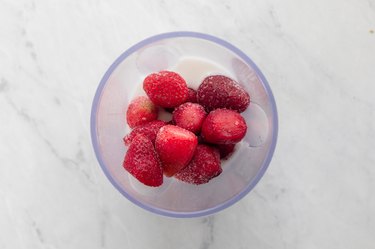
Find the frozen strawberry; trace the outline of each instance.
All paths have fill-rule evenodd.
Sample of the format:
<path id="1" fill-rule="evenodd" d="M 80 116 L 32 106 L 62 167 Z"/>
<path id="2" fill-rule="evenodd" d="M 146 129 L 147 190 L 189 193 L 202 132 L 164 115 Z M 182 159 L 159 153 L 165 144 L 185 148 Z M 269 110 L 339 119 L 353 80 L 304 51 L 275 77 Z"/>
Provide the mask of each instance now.
<path id="1" fill-rule="evenodd" d="M 163 183 L 163 175 L 160 161 L 152 143 L 150 139 L 145 136 L 141 135 L 137 135 L 133 140 L 129 147 L 124 159 L 123 166 L 128 172 L 145 185 L 154 187 L 159 186 Z"/>
<path id="2" fill-rule="evenodd" d="M 188 88 L 188 97 L 186 101 L 186 102 L 197 103 L 197 93 L 194 89 Z"/>
<path id="3" fill-rule="evenodd" d="M 157 119 L 158 113 L 158 109 L 155 105 L 148 97 L 144 96 L 139 96 L 132 101 L 128 107 L 126 115 L 126 119 L 129 126 L 132 128 L 139 125 L 144 124 L 150 121 Z"/>
<path id="4" fill-rule="evenodd" d="M 168 71 L 159 71 L 161 72 L 151 74 L 147 76 L 144 80 L 143 84 L 143 88 L 152 102 L 159 106 L 167 108 L 172 108 L 178 106 L 186 101 L 188 97 L 188 88 L 186 83 L 184 79 L 178 74 L 174 72 Z"/>
<path id="5" fill-rule="evenodd" d="M 197 137 L 191 132 L 180 127 L 172 125 L 166 125 L 161 128 L 158 133 L 155 142 L 155 148 L 158 154 L 161 161 L 164 173 L 167 177 L 173 176 L 177 172 L 184 168 L 189 162 L 193 156 L 195 150 L 197 145 Z"/>
<path id="6" fill-rule="evenodd" d="M 192 103 L 188 102 L 177 107 L 173 113 L 172 119 L 175 123 L 178 126 L 190 131 L 194 133 L 198 133 L 201 129 L 202 124 L 207 114 L 202 106 L 196 103 Z"/>
<path id="7" fill-rule="evenodd" d="M 136 136 L 140 134 L 147 137 L 147 138 L 151 140 L 152 143 L 154 143 L 156 138 L 156 135 L 161 127 L 167 124 L 166 123 L 166 122 L 159 120 L 154 120 L 142 125 L 138 126 L 133 129 L 130 134 L 126 135 L 124 138 L 125 145 L 129 146 L 132 141 Z"/>
<path id="8" fill-rule="evenodd" d="M 218 148 L 220 154 L 220 158 L 223 159 L 228 159 L 230 157 L 234 150 L 236 144 L 219 144 L 215 146 Z"/>
<path id="9" fill-rule="evenodd" d="M 213 75 L 205 78 L 199 87 L 197 93 L 197 97 L 198 103 L 205 107 L 206 111 L 211 111 L 215 109 L 222 108 L 230 109 L 235 110 L 239 112 L 243 112 L 248 106 L 250 102 L 250 96 L 237 82 L 230 78 L 222 75 Z"/>
<path id="10" fill-rule="evenodd" d="M 230 144 L 239 142 L 245 135 L 247 130 L 247 126 L 245 121 L 243 117 L 237 112 L 232 110 L 224 109 L 216 109 L 208 114 L 202 125 L 202 129 L 201 134 L 203 138 L 206 142 L 217 144 Z"/>
<path id="11" fill-rule="evenodd" d="M 219 175 L 222 171 L 220 159 L 220 155 L 217 149 L 213 147 L 207 145 L 199 144 L 197 147 L 193 157 L 191 161 L 188 166 L 183 169 L 176 174 L 175 173 L 175 177 L 180 180 L 185 182 L 198 185 L 203 184 L 209 182 L 213 178 Z"/>

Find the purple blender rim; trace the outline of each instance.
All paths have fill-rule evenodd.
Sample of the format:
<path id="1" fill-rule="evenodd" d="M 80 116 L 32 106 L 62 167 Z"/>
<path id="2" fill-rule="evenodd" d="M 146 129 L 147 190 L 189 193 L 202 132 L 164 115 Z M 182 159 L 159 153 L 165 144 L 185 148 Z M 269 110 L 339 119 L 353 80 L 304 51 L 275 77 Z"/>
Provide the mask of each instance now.
<path id="1" fill-rule="evenodd" d="M 113 63 L 106 72 L 101 80 L 94 97 L 92 106 L 90 122 L 92 142 L 97 159 L 105 175 L 116 189 L 129 200 L 138 206 L 144 209 L 157 214 L 170 217 L 181 218 L 188 218 L 199 217 L 214 214 L 232 205 L 237 202 L 250 192 L 256 185 L 262 177 L 270 164 L 276 145 L 278 133 L 278 118 L 275 100 L 269 85 L 265 77 L 256 65 L 248 56 L 235 46 L 219 38 L 206 34 L 196 32 L 184 31 L 178 31 L 176 32 L 162 33 L 143 40 L 134 45 L 120 55 Z M 207 40 L 222 46 L 232 51 L 253 68 L 256 72 L 268 95 L 269 100 L 271 104 L 271 108 L 273 113 L 273 135 L 270 147 L 267 155 L 260 169 L 257 174 L 253 179 L 241 192 L 224 202 L 214 207 L 202 210 L 189 212 L 179 212 L 158 208 L 139 201 L 122 189 L 109 172 L 106 167 L 100 152 L 98 140 L 96 135 L 97 127 L 96 121 L 98 105 L 99 104 L 103 89 L 108 79 L 117 66 L 130 55 L 146 45 L 165 39 L 174 38 L 178 37 L 189 37 Z"/>

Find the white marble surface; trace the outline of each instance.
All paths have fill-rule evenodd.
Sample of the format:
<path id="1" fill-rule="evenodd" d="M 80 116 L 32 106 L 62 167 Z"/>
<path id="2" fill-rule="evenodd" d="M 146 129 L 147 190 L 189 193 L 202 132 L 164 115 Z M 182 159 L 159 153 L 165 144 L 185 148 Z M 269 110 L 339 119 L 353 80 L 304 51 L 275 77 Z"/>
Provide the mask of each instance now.
<path id="1" fill-rule="evenodd" d="M 354 248 L 369 249 L 375 246 L 375 43 L 375 0 L 259 1 L 162 1 L 132 0 L 126 1 L 82 0 L 54 1 L 0 0 L 0 249 L 18 248 L 92 248 L 261 248 Z M 264 73 L 271 85 L 278 105 L 280 124 L 279 139 L 274 158 L 263 179 L 250 194 L 229 209 L 210 217 L 190 219 L 171 219 L 149 213 L 132 204 L 113 188 L 100 169 L 94 155 L 89 135 L 89 118 L 92 99 L 99 81 L 111 62 L 127 48 L 142 39 L 155 34 L 174 30 L 189 30 L 209 33 L 229 41 L 251 56 Z"/>

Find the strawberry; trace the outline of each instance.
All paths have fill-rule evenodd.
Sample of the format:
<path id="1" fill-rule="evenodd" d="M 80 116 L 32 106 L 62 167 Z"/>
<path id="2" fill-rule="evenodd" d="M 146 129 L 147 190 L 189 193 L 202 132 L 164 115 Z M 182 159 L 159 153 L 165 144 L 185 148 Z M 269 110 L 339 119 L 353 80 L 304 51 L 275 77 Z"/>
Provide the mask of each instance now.
<path id="1" fill-rule="evenodd" d="M 157 119 L 158 113 L 158 109 L 154 104 L 148 97 L 144 96 L 140 96 L 131 101 L 131 102 L 128 107 L 126 115 L 126 119 L 128 124 L 131 128 L 133 128 L 139 125 L 144 124 L 150 121 Z"/>
<path id="2" fill-rule="evenodd" d="M 178 74 L 174 72 L 168 71 L 159 71 L 161 72 L 151 74 L 147 76 L 144 80 L 143 84 L 143 88 L 153 103 L 159 106 L 166 108 L 172 108 L 178 106 L 186 101 L 188 97 L 188 89 L 185 80 Z"/>
<path id="3" fill-rule="evenodd" d="M 245 135 L 247 130 L 247 126 L 245 121 L 243 117 L 237 112 L 232 110 L 224 109 L 216 109 L 208 114 L 202 125 L 201 135 L 205 141 L 209 143 L 220 144 L 230 144 L 239 142 Z"/>
<path id="4" fill-rule="evenodd" d="M 225 160 L 229 158 L 233 152 L 236 144 L 219 144 L 215 146 L 218 148 L 220 154 L 220 158 Z"/>
<path id="5" fill-rule="evenodd" d="M 213 178 L 219 175 L 222 171 L 220 159 L 220 155 L 217 149 L 213 147 L 203 144 L 199 144 L 196 149 L 195 153 L 191 161 L 188 166 L 183 169 L 176 174 L 175 173 L 175 177 L 180 180 L 185 182 L 198 185 L 203 184 L 209 182 Z"/>
<path id="6" fill-rule="evenodd" d="M 197 93 L 197 97 L 198 103 L 205 107 L 206 111 L 209 112 L 215 109 L 222 108 L 230 109 L 235 110 L 239 112 L 243 112 L 248 106 L 250 102 L 250 96 L 237 82 L 230 78 L 222 75 L 213 75 L 205 78 L 199 87 Z"/>
<path id="7" fill-rule="evenodd" d="M 165 175 L 169 177 L 172 176 L 186 166 L 192 158 L 197 145 L 197 137 L 191 132 L 180 127 L 172 125 L 166 125 L 161 128 L 158 133 L 156 137 L 155 144 L 155 148 L 157 152 L 162 163 L 163 170 Z"/>
<path id="8" fill-rule="evenodd" d="M 188 88 L 188 97 L 186 101 L 186 102 L 197 103 L 197 91 L 193 90 L 195 89 Z"/>
<path id="9" fill-rule="evenodd" d="M 145 185 L 155 187 L 160 186 L 163 182 L 163 176 L 161 164 L 159 160 L 158 156 L 150 139 L 140 134 L 140 135 L 135 136 L 130 145 L 124 159 L 123 166 L 128 172 Z"/>
<path id="10" fill-rule="evenodd" d="M 154 120 L 147 123 L 138 126 L 133 129 L 130 134 L 126 135 L 124 138 L 125 145 L 129 146 L 132 141 L 136 136 L 140 134 L 147 137 L 147 138 L 151 140 L 152 143 L 154 143 L 156 138 L 156 135 L 161 127 L 167 124 L 166 123 L 166 122 L 159 120 Z"/>
<path id="11" fill-rule="evenodd" d="M 207 114 L 202 106 L 196 103 L 194 103 L 186 102 L 175 109 L 173 113 L 172 119 L 175 123 L 178 126 L 190 131 L 194 133 L 198 133 L 201 129 L 202 124 Z"/>

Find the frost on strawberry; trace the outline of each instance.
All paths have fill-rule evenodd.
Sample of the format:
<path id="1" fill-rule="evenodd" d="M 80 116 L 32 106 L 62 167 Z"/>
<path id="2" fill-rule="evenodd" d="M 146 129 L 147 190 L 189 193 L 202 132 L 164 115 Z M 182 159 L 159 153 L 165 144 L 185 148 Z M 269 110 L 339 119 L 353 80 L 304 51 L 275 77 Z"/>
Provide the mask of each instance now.
<path id="1" fill-rule="evenodd" d="M 198 185 L 203 184 L 209 182 L 213 178 L 221 174 L 222 171 L 219 152 L 216 148 L 203 144 L 199 144 L 196 149 L 195 153 L 191 161 L 188 166 L 183 169 L 176 174 L 175 177 L 180 180 L 189 183 Z"/>
<path id="2" fill-rule="evenodd" d="M 247 130 L 247 126 L 245 121 L 243 117 L 238 113 L 232 110 L 224 109 L 216 109 L 208 114 L 202 125 L 201 135 L 206 142 L 216 144 L 231 144 L 239 142 L 245 135 Z"/>
<path id="3" fill-rule="evenodd" d="M 173 120 L 176 125 L 190 131 L 194 133 L 196 133 L 200 132 L 202 124 L 207 114 L 202 106 L 196 103 L 192 103 L 188 102 L 181 105 L 174 110 L 173 115 Z"/>
<path id="4" fill-rule="evenodd" d="M 152 143 L 150 139 L 140 134 L 135 137 L 134 138 L 129 147 L 124 159 L 123 166 L 128 172 L 145 185 L 155 187 L 160 186 L 163 182 L 163 175 L 160 161 Z"/>
<path id="5" fill-rule="evenodd" d="M 159 106 L 166 108 L 172 108 L 178 106 L 186 101 L 189 95 L 187 85 L 184 79 L 178 74 L 174 72 L 168 71 L 162 71 L 148 75 L 145 79 L 143 83 L 143 88 L 152 102 Z"/>
<path id="6" fill-rule="evenodd" d="M 141 134 L 142 135 L 147 137 L 154 144 L 156 137 L 157 134 L 160 128 L 167 124 L 166 123 L 165 121 L 158 120 L 154 120 L 147 123 L 138 126 L 133 129 L 130 134 L 126 135 L 124 138 L 125 145 L 129 146 L 132 141 L 136 136 Z"/>
<path id="7" fill-rule="evenodd" d="M 230 78 L 222 75 L 213 75 L 205 78 L 199 87 L 197 93 L 197 97 L 198 103 L 205 107 L 206 111 L 210 112 L 215 109 L 222 108 L 230 109 L 234 110 L 238 112 L 243 112 L 248 106 L 250 102 L 250 96 L 237 82 Z"/>
<path id="8" fill-rule="evenodd" d="M 154 104 L 148 97 L 144 96 L 140 96 L 131 101 L 131 102 L 128 107 L 126 114 L 126 118 L 128 125 L 132 128 L 136 127 L 136 126 L 144 124 L 153 120 L 157 119 L 158 113 L 158 108 Z"/>

